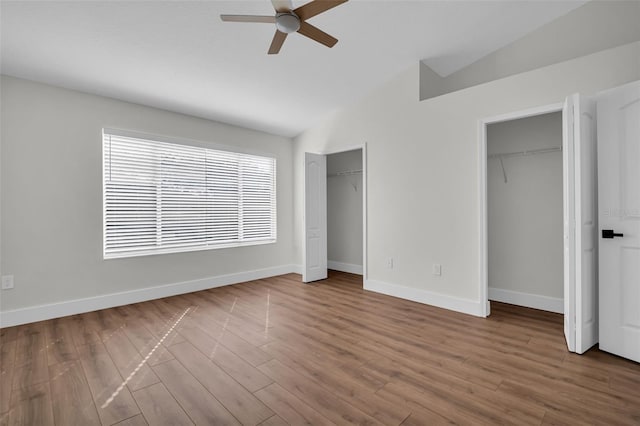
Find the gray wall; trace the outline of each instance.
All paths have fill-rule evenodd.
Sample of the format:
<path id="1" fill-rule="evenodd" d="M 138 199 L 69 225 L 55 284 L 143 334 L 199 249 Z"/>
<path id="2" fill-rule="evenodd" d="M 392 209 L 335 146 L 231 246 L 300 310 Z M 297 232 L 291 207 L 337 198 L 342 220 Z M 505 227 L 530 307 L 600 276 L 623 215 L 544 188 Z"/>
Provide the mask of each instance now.
<path id="1" fill-rule="evenodd" d="M 97 96 L 3 76 L 1 82 L 1 215 L 2 273 L 15 275 L 15 289 L 3 292 L 0 307 L 3 311 L 220 276 L 292 264 L 292 143 L 290 139 Z M 108 127 L 196 140 L 205 146 L 212 143 L 232 146 L 240 150 L 266 153 L 277 158 L 277 244 L 110 260 L 104 261 L 102 255 L 102 155 L 101 128 Z"/>
<path id="2" fill-rule="evenodd" d="M 331 176 L 336 173 L 347 170 L 362 170 L 362 150 L 357 150 L 327 155 L 327 171 L 329 176 L 327 182 L 327 194 L 328 254 L 328 261 L 348 264 L 362 267 L 363 257 L 363 175 Z"/>
<path id="3" fill-rule="evenodd" d="M 489 287 L 499 289 L 558 298 L 563 298 L 563 221 L 562 152 L 550 153 L 503 159 L 507 180 L 505 184 L 500 162 L 496 157 L 487 161 Z M 489 155 L 562 146 L 562 114 L 558 112 L 539 116 L 493 124 L 487 126 L 487 146 Z"/>
<path id="4" fill-rule="evenodd" d="M 422 100 L 505 77 L 547 66 L 625 44 L 640 40 L 640 0 L 593 0 L 514 42 L 482 58 L 470 65 L 446 77 L 442 77 L 429 68 L 427 58 L 420 64 L 420 99 Z"/>

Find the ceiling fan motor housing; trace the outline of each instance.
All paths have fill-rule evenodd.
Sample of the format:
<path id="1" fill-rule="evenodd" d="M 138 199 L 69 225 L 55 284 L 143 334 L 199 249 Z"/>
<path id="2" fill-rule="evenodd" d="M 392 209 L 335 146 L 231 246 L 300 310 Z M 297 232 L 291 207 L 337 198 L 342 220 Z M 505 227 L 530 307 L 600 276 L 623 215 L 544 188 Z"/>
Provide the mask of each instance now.
<path id="1" fill-rule="evenodd" d="M 288 35 L 296 32 L 312 40 L 330 48 L 334 46 L 339 40 L 306 22 L 310 18 L 327 11 L 348 1 L 349 0 L 312 0 L 301 6 L 293 9 L 292 0 L 271 0 L 276 12 L 275 16 L 255 15 L 220 15 L 222 21 L 233 22 L 243 22 L 275 24 L 276 30 L 268 51 L 270 55 L 279 53 L 282 46 Z"/>
<path id="2" fill-rule="evenodd" d="M 283 13 L 278 13 L 276 16 L 276 26 L 278 30 L 282 32 L 287 34 L 295 32 L 299 30 L 300 26 L 300 19 L 297 15 L 292 12 L 285 12 Z"/>

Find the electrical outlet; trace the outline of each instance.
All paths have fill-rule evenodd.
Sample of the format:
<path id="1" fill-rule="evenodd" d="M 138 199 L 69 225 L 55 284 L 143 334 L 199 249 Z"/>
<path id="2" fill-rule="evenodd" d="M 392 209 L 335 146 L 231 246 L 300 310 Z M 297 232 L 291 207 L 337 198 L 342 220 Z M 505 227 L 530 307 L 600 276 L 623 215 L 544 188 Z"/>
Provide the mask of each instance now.
<path id="1" fill-rule="evenodd" d="M 386 268 L 389 269 L 393 269 L 394 265 L 394 259 L 391 257 L 390 257 L 386 259 Z"/>
<path id="2" fill-rule="evenodd" d="M 3 290 L 12 289 L 14 288 L 14 276 L 12 275 L 6 275 L 1 277 L 1 287 Z"/>
<path id="3" fill-rule="evenodd" d="M 440 276 L 442 275 L 442 268 L 441 264 L 433 264 L 432 271 L 433 275 Z"/>

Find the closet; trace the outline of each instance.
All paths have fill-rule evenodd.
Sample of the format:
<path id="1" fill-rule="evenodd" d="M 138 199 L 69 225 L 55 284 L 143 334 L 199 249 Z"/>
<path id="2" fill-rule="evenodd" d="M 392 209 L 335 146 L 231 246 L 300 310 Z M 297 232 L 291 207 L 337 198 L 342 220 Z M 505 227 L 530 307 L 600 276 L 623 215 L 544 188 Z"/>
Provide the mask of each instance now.
<path id="1" fill-rule="evenodd" d="M 488 271 L 489 299 L 554 312 L 563 313 L 564 270 L 563 261 L 563 201 L 562 112 L 555 112 L 546 114 L 496 123 L 487 125 L 487 200 L 488 222 Z"/>
<path id="2" fill-rule="evenodd" d="M 363 161 L 362 149 L 327 154 L 327 265 L 329 269 L 358 274 L 362 275 L 363 271 Z"/>

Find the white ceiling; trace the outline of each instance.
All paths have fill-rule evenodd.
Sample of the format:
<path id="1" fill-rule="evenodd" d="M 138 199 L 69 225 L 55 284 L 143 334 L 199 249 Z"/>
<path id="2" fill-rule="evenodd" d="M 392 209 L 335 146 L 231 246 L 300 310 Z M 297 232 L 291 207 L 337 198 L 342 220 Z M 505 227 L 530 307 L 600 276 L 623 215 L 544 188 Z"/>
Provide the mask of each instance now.
<path id="1" fill-rule="evenodd" d="M 382 1 L 352 0 L 308 21 L 338 38 L 340 42 L 331 50 L 296 33 L 288 37 L 279 55 L 266 55 L 274 30 L 273 24 L 222 23 L 219 14 L 273 14 L 269 0 L 235 1 L 177 1 L 1 2 L 1 72 L 6 74 L 292 137 L 308 128 L 332 111 L 353 102 L 411 65 L 423 60 L 437 72 L 446 76 L 581 5 L 584 1 Z M 294 1 L 294 7 L 306 2 Z"/>

